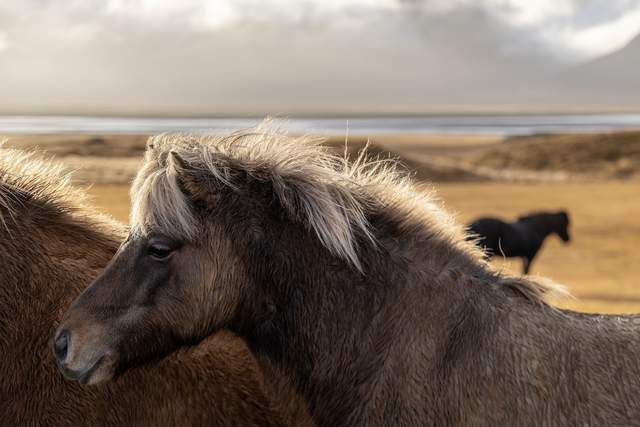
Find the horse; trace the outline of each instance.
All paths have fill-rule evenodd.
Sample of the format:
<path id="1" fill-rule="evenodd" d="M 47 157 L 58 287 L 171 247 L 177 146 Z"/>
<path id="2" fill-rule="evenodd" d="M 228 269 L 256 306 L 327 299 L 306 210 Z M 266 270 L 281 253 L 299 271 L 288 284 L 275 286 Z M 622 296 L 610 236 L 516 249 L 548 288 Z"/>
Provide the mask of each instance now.
<path id="1" fill-rule="evenodd" d="M 284 377 L 306 401 L 313 420 L 322 426 L 455 425 L 538 425 L 631 424 L 640 419 L 640 317 L 579 314 L 551 306 L 547 299 L 558 287 L 538 279 L 509 276 L 490 267 L 479 248 L 467 241 L 465 231 L 439 206 L 432 195 L 420 191 L 392 162 L 372 159 L 364 153 L 350 160 L 332 154 L 314 138 L 295 136 L 268 125 L 224 135 L 163 134 L 149 139 L 143 163 L 132 185 L 131 227 L 128 237 L 107 268 L 71 305 L 53 339 L 59 365 L 71 376 L 93 385 L 109 381 L 115 373 L 164 357 L 225 327 L 246 339 L 268 381 Z"/>
<path id="2" fill-rule="evenodd" d="M 0 153 L 0 311 L 0 341 L 2 345 L 0 364 L 0 424 L 65 426 L 80 425 L 181 425 L 251 425 L 256 426 L 311 425 L 308 415 L 292 403 L 278 402 L 264 386 L 263 376 L 243 341 L 227 331 L 208 337 L 194 347 L 183 349 L 160 361 L 129 372 L 114 382 L 87 389 L 76 382 L 66 381 L 58 371 L 51 349 L 50 339 L 66 308 L 107 264 L 126 235 L 126 226 L 96 212 L 87 202 L 85 192 L 71 185 L 67 174 L 58 166 L 24 152 L 2 149 Z"/>
<path id="3" fill-rule="evenodd" d="M 568 230 L 570 223 L 569 215 L 565 210 L 553 213 L 541 212 L 519 217 L 516 222 L 508 223 L 498 218 L 486 217 L 480 218 L 474 221 L 468 226 L 471 240 L 475 240 L 484 250 L 488 259 L 498 254 L 507 257 L 521 257 L 523 261 L 523 274 L 528 274 L 533 260 L 541 248 L 546 238 L 551 234 L 556 234 L 565 244 L 570 242 L 570 236 Z"/>

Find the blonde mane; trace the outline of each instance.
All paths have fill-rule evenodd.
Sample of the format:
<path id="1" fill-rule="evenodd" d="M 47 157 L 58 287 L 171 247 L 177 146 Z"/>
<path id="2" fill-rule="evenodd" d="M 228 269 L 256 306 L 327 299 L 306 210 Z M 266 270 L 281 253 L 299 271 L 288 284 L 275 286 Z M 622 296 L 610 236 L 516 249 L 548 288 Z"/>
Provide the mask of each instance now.
<path id="1" fill-rule="evenodd" d="M 345 159 L 329 154 L 320 140 L 307 137 L 291 137 L 275 129 L 262 126 L 257 128 L 238 132 L 225 136 L 178 134 L 165 134 L 150 138 L 144 164 L 135 181 L 131 191 L 133 206 L 131 216 L 132 228 L 145 231 L 155 227 L 170 235 L 191 238 L 198 233 L 198 225 L 186 197 L 181 190 L 177 178 L 182 167 L 173 157 L 178 155 L 190 168 L 214 177 L 221 183 L 232 188 L 237 186 L 233 172 L 239 168 L 257 179 L 270 181 L 283 206 L 300 210 L 297 214 L 331 252 L 348 260 L 360 269 L 360 264 L 355 248 L 355 235 L 359 234 L 374 242 L 365 214 L 364 184 L 370 185 L 397 180 L 397 175 L 382 162 L 376 164 L 360 162 L 349 165 Z M 388 174 L 380 173 L 382 169 L 389 170 Z"/>
<path id="2" fill-rule="evenodd" d="M 46 159 L 39 158 L 38 153 L 0 147 L 0 226 L 11 232 L 11 223 L 16 223 L 17 217 L 29 202 L 29 206 L 37 205 L 47 211 L 49 219 L 53 219 L 57 215 L 65 215 L 79 224 L 84 224 L 94 228 L 121 229 L 120 225 L 114 227 L 115 221 L 108 216 L 98 213 L 90 206 L 86 192 L 72 184 L 72 173 L 68 171 L 61 165 Z"/>
<path id="3" fill-rule="evenodd" d="M 270 183 L 282 206 L 317 236 L 319 240 L 330 252 L 346 260 L 362 271 L 357 242 L 359 236 L 375 246 L 377 242 L 366 215 L 373 209 L 399 212 L 395 216 L 407 227 L 423 226 L 471 263 L 483 264 L 482 253 L 476 246 L 466 240 L 466 231 L 454 221 L 453 217 L 444 211 L 431 192 L 418 188 L 393 160 L 368 158 L 365 149 L 354 161 L 330 153 L 328 148 L 321 145 L 324 140 L 305 136 L 290 136 L 266 123 L 255 128 L 220 136 L 196 134 L 162 134 L 149 139 L 144 163 L 135 180 L 131 190 L 132 206 L 130 221 L 133 232 L 146 234 L 153 230 L 181 239 L 194 239 L 198 234 L 200 225 L 189 199 L 180 183 L 180 175 L 187 169 L 202 184 L 212 180 L 233 189 L 240 187 L 239 176 L 250 176 L 255 179 Z M 526 288 L 523 293 L 541 295 L 546 288 L 536 285 L 534 290 Z"/>

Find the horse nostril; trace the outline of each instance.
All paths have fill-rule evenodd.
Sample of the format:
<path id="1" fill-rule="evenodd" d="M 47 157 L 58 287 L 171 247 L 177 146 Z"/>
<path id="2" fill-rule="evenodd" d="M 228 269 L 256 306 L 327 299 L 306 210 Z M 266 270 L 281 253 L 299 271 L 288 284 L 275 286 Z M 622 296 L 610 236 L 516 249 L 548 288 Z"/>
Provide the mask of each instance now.
<path id="1" fill-rule="evenodd" d="M 64 330 L 59 333 L 54 342 L 54 352 L 59 362 L 61 362 L 65 360 L 68 352 L 69 340 L 70 342 L 69 333 L 67 330 Z"/>

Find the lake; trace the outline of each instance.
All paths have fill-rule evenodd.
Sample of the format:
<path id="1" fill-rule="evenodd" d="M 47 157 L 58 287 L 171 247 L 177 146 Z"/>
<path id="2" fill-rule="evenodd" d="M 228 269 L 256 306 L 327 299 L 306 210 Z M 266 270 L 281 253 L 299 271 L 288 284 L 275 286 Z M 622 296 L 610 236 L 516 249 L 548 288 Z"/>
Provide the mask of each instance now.
<path id="1" fill-rule="evenodd" d="M 432 133 L 469 134 L 527 135 L 546 133 L 588 133 L 640 128 L 640 114 L 634 113 L 608 114 L 476 114 L 404 116 L 354 117 L 324 117 L 310 118 L 306 117 L 278 118 L 277 122 L 291 131 L 308 133 L 333 134 Z M 173 131 L 212 132 L 235 130 L 252 126 L 260 122 L 260 118 L 179 118 L 68 116 L 0 116 L 0 134 L 41 134 L 64 133 L 115 134 L 144 134 Z"/>

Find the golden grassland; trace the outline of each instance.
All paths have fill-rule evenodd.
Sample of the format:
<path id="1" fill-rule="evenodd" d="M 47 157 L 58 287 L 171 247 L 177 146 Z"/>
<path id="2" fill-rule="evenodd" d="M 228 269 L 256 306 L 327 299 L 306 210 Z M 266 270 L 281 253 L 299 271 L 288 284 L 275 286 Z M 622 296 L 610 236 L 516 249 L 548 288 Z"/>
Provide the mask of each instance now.
<path id="1" fill-rule="evenodd" d="M 345 152 L 345 140 L 349 140 L 347 152 L 352 156 L 368 143 L 370 155 L 401 160 L 413 173 L 417 180 L 448 182 L 508 181 L 515 182 L 561 182 L 598 181 L 616 179 L 640 179 L 640 131 L 621 131 L 601 134 L 540 135 L 505 138 L 495 135 L 409 134 L 352 135 L 347 138 L 339 135 L 326 137 L 326 143 L 339 153 Z M 0 135 L 0 140 L 7 139 L 5 146 L 30 150 L 39 149 L 60 160 L 74 170 L 77 181 L 101 184 L 128 184 L 138 168 L 140 159 L 145 149 L 146 135 L 65 135 Z"/>
<path id="2" fill-rule="evenodd" d="M 563 245 L 558 238 L 550 237 L 533 266 L 533 274 L 547 277 L 567 286 L 575 298 L 555 302 L 561 306 L 582 311 L 615 313 L 640 312 L 640 189 L 637 183 L 614 181 L 603 183 L 566 183 L 524 184 L 502 183 L 445 183 L 433 185 L 448 211 L 456 214 L 458 220 L 465 223 L 479 215 L 495 215 L 512 220 L 519 214 L 536 210 L 553 210 L 565 207 L 572 215 L 571 231 L 573 240 L 569 245 Z M 126 221 L 129 210 L 128 187 L 123 185 L 97 185 L 89 189 L 96 205 L 120 220 Z M 496 267 L 518 274 L 521 267 L 520 260 L 514 259 L 504 261 L 497 259 L 494 263 Z"/>
<path id="3" fill-rule="evenodd" d="M 565 245 L 555 236 L 548 238 L 533 265 L 532 274 L 550 278 L 559 283 L 566 285 L 575 298 L 556 302 L 561 306 L 581 311 L 617 313 L 640 311 L 640 186 L 637 182 L 612 181 L 604 183 L 568 183 L 536 184 L 485 183 L 443 184 L 437 185 L 438 192 L 448 209 L 457 213 L 458 220 L 466 223 L 479 215 L 494 215 L 513 220 L 520 214 L 537 210 L 567 209 L 571 216 L 571 244 Z M 516 273 L 521 271 L 521 263 L 519 259 L 498 260 L 493 262 L 497 267 Z"/>

